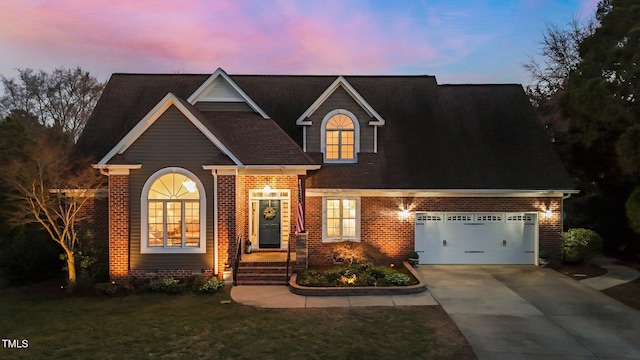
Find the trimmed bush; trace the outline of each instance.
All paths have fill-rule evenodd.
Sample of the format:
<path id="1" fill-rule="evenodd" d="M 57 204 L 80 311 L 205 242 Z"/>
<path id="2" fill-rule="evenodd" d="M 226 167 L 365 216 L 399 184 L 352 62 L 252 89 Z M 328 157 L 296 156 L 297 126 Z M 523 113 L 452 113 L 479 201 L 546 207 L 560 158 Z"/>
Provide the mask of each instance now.
<path id="1" fill-rule="evenodd" d="M 197 287 L 193 289 L 199 293 L 212 293 L 216 291 L 224 286 L 224 280 L 220 279 L 216 277 L 212 277 L 207 279 L 201 284 Z"/>
<path id="2" fill-rule="evenodd" d="M 574 263 L 589 260 L 591 256 L 602 248 L 602 239 L 597 233 L 591 230 L 582 228 L 573 228 L 561 234 L 562 244 L 562 260 L 568 262 Z"/>

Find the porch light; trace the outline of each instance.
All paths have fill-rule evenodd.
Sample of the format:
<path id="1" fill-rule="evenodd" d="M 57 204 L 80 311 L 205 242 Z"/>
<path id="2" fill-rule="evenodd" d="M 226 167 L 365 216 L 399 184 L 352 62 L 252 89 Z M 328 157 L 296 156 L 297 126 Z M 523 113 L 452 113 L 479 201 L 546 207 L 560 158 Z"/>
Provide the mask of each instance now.
<path id="1" fill-rule="evenodd" d="M 553 213 L 551 210 L 547 209 L 543 214 L 546 219 L 550 219 L 552 217 Z"/>
<path id="2" fill-rule="evenodd" d="M 186 179 L 182 184 L 184 185 L 188 192 L 193 193 L 197 191 L 197 187 L 195 183 L 190 179 Z"/>
<path id="3" fill-rule="evenodd" d="M 408 219 L 410 215 L 410 211 L 407 209 L 403 209 L 403 210 L 399 212 L 399 216 L 403 219 Z"/>
<path id="4" fill-rule="evenodd" d="M 265 185 L 263 189 L 263 191 L 266 195 L 267 194 L 271 192 L 271 187 L 269 185 Z"/>

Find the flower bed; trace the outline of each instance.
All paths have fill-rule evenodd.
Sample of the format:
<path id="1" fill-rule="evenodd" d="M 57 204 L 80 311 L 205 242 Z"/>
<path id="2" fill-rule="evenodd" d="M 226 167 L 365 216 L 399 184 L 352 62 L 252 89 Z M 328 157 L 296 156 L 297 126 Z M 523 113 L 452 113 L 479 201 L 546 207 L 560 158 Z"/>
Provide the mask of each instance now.
<path id="1" fill-rule="evenodd" d="M 334 268 L 325 271 L 307 270 L 300 274 L 300 281 L 297 274 L 293 274 L 289 283 L 289 290 L 296 294 L 308 296 L 336 296 L 375 295 L 412 294 L 426 291 L 426 285 L 417 273 L 408 263 L 404 262 L 402 268 L 386 270 L 382 267 L 367 265 L 353 265 L 348 267 Z"/>

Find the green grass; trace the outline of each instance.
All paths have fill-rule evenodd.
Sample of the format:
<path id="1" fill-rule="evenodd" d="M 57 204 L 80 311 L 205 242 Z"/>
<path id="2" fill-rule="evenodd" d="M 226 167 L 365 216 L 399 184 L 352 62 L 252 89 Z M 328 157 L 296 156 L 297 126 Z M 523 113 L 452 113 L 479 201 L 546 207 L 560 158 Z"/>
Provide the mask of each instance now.
<path id="1" fill-rule="evenodd" d="M 227 304 L 223 303 L 231 298 L 227 287 L 212 295 L 186 294 L 182 295 L 142 294 L 117 297 L 97 296 L 74 297 L 62 294 L 40 293 L 13 288 L 4 288 L 0 297 L 0 337 L 4 339 L 28 339 L 28 349 L 12 349 L 0 348 L 0 359 L 125 359 L 158 358 L 219 359 L 385 359 L 431 358 L 438 359 L 476 359 L 467 342 L 448 316 L 439 306 L 338 308 L 318 309 L 261 309 L 232 302 Z"/>

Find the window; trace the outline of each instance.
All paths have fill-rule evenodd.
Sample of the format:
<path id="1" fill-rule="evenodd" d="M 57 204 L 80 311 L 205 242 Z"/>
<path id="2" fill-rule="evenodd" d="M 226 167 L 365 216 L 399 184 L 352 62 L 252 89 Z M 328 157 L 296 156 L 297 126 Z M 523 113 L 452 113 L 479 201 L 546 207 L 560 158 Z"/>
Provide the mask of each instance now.
<path id="1" fill-rule="evenodd" d="M 335 110 L 327 114 L 323 122 L 322 147 L 325 161 L 330 162 L 356 162 L 356 155 L 359 150 L 359 141 L 358 124 L 354 115 L 345 110 Z"/>
<path id="2" fill-rule="evenodd" d="M 142 226 L 141 253 L 168 252 L 205 252 L 204 243 L 204 197 L 202 185 L 194 175 L 182 169 L 172 168 L 168 171 L 164 170 L 151 177 L 145 185 L 142 196 L 142 212 L 141 216 Z"/>
<path id="3" fill-rule="evenodd" d="M 331 241 L 354 240 L 359 241 L 360 220 L 359 215 L 360 202 L 358 198 L 323 198 L 323 241 Z"/>

